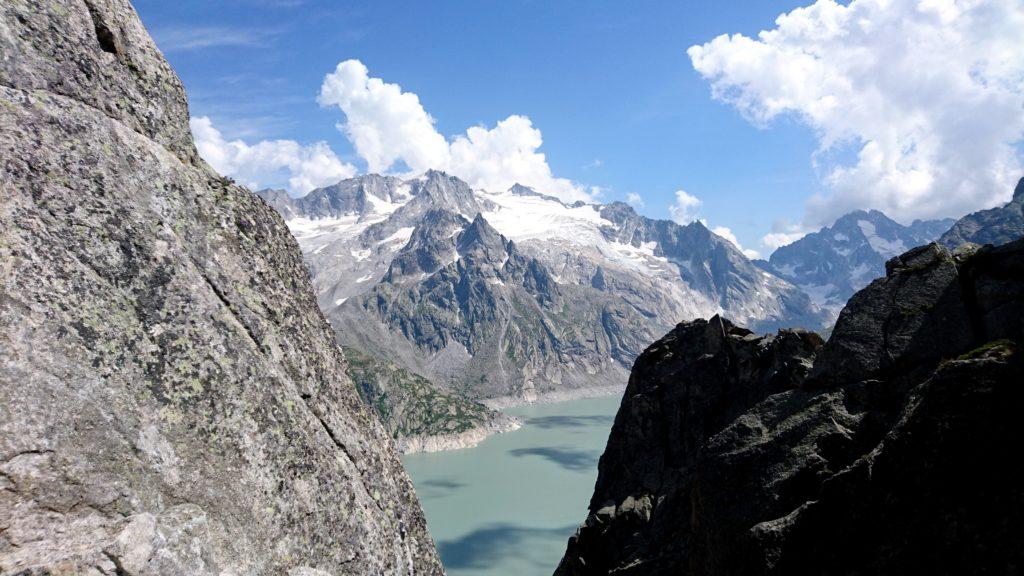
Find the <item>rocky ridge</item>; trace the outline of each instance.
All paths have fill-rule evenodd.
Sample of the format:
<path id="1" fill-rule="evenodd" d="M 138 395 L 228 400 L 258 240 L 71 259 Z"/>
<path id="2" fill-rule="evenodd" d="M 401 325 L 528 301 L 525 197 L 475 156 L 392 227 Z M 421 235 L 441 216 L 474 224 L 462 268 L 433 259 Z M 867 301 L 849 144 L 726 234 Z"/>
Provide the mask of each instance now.
<path id="1" fill-rule="evenodd" d="M 189 132 L 187 102 L 180 82 L 153 44 L 131 6 L 125 0 L 58 0 L 46 3 L 17 1 L 0 3 L 0 285 L 0 572 L 7 574 L 212 574 L 443 574 L 420 507 L 387 433 L 358 398 L 335 338 L 316 305 L 301 254 L 280 217 L 248 191 L 220 177 L 198 158 Z"/>
<path id="2" fill-rule="evenodd" d="M 1010 202 L 1000 207 L 979 211 L 965 216 L 959 220 L 938 240 L 952 250 L 966 243 L 1002 245 L 1024 235 L 1024 177 L 1017 184 Z"/>
<path id="3" fill-rule="evenodd" d="M 1024 516 L 1024 492 L 1013 482 L 1014 463 L 1005 457 L 1023 440 L 1014 416 L 1024 405 L 1024 239 L 1000 247 L 968 248 L 952 253 L 934 244 L 911 250 L 887 262 L 886 275 L 856 294 L 843 310 L 827 344 L 810 332 L 787 330 L 761 337 L 718 317 L 681 324 L 638 357 L 602 459 L 588 518 L 572 538 L 556 574 L 747 574 L 1013 574 L 1024 562 L 1017 529 Z"/>

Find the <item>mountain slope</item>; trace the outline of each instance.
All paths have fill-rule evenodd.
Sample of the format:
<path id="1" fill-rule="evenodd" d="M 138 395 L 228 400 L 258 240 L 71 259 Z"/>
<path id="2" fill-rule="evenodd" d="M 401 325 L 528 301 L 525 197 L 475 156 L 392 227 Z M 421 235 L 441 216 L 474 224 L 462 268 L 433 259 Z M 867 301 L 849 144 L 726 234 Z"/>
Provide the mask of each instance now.
<path id="1" fill-rule="evenodd" d="M 916 221 L 906 227 L 890 219 L 877 210 L 852 212 L 840 218 L 830 227 L 825 227 L 775 251 L 766 264 L 766 269 L 800 287 L 820 305 L 838 312 L 852 295 L 875 278 L 883 276 L 885 262 L 913 247 L 934 241 L 953 224 L 953 220 Z"/>
<path id="2" fill-rule="evenodd" d="M 519 427 L 519 421 L 500 412 L 491 410 L 481 404 L 443 392 L 426 379 L 390 363 L 349 348 L 344 351 L 348 363 L 347 372 L 364 402 L 373 408 L 381 422 L 394 439 L 400 451 L 405 453 L 471 447 L 492 433 L 509 431 Z"/>
<path id="3" fill-rule="evenodd" d="M 394 357 L 438 383 L 450 383 L 451 390 L 468 398 L 502 398 L 530 401 L 541 395 L 550 396 L 577 388 L 614 387 L 626 377 L 623 367 L 650 336 L 644 328 L 644 319 L 623 303 L 614 304 L 593 288 L 558 284 L 537 260 L 524 256 L 479 214 L 470 222 L 451 212 L 434 211 L 415 229 L 408 244 L 395 257 L 382 282 L 333 311 L 331 316 L 340 338 L 348 344 L 383 357 Z"/>
<path id="4" fill-rule="evenodd" d="M 953 255 L 934 244 L 912 250 L 886 263 L 887 274 L 856 294 L 842 312 L 830 340 L 823 345 L 813 333 L 786 330 L 761 338 L 718 317 L 681 324 L 638 357 L 599 468 L 599 476 L 586 521 L 572 538 L 556 574 L 820 575 L 1011 573 L 1024 561 L 1017 528 L 1024 517 L 1024 494 L 1014 481 L 1015 462 L 1006 458 L 1022 440 L 1015 416 L 1024 405 L 1024 239 L 1005 246 Z"/>
<path id="5" fill-rule="evenodd" d="M 757 268 L 732 245 L 697 223 L 685 226 L 642 218 L 626 205 L 567 204 L 518 184 L 505 192 L 474 191 L 457 178 L 433 171 L 406 182 L 375 176 L 355 178 L 287 203 L 272 191 L 260 192 L 268 202 L 292 217 L 287 221 L 304 251 L 323 310 L 345 344 L 393 361 L 467 397 L 527 401 L 540 395 L 555 397 L 620 386 L 635 355 L 650 338 L 681 319 L 725 311 L 767 330 L 780 325 L 819 325 L 824 317 L 796 287 Z M 355 203 L 349 198 L 372 181 L 384 202 Z M 302 207 L 326 204 L 345 207 L 325 212 Z"/>
<path id="6" fill-rule="evenodd" d="M 950 248 L 955 248 L 965 243 L 1000 245 L 1024 236 L 1024 178 L 1022 178 L 1015 188 L 1012 200 L 1002 207 L 972 213 L 960 219 L 940 238 L 939 242 Z"/>
<path id="7" fill-rule="evenodd" d="M 0 154 L 0 494 L 0 574 L 442 574 L 413 489 L 384 430 L 358 398 L 333 335 L 316 305 L 300 252 L 280 217 L 252 194 L 217 175 L 198 158 L 189 132 L 187 104 L 182 86 L 144 30 L 131 6 L 124 0 L 59 0 L 0 3 Z"/>
<path id="8" fill-rule="evenodd" d="M 653 220 L 640 216 L 628 205 L 617 202 L 601 208 L 601 216 L 614 225 L 602 228 L 606 238 L 616 243 L 642 249 L 652 246 L 653 256 L 664 261 L 685 285 L 708 298 L 716 311 L 723 311 L 748 323 L 758 330 L 772 330 L 782 326 L 820 326 L 821 316 L 804 293 L 787 282 L 760 269 L 740 252 L 732 243 L 714 234 L 698 221 L 682 226 L 667 220 Z"/>

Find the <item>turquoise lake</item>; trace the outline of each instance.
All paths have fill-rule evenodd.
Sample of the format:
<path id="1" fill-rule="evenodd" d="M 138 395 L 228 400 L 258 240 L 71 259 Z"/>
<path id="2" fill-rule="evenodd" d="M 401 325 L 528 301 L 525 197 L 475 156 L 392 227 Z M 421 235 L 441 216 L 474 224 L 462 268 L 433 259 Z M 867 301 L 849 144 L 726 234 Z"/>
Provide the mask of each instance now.
<path id="1" fill-rule="evenodd" d="M 505 411 L 522 419 L 524 426 L 513 432 L 492 436 L 473 448 L 446 452 L 404 455 L 403 459 L 425 511 L 429 527 L 449 576 L 550 576 L 564 552 L 568 538 L 585 518 L 597 474 L 597 462 L 604 448 L 621 398 L 616 396 L 514 408 Z"/>

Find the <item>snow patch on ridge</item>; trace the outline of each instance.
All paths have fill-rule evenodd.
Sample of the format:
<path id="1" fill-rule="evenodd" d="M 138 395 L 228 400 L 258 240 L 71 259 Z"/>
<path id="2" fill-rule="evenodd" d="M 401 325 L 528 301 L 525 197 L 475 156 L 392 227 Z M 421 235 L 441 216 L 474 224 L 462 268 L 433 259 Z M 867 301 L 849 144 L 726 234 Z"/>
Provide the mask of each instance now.
<path id="1" fill-rule="evenodd" d="M 380 241 L 380 244 L 384 244 L 397 243 L 397 245 L 394 249 L 400 248 L 406 244 L 411 237 L 415 227 L 404 227 L 398 229 L 398 230 L 386 238 Z"/>
<path id="2" fill-rule="evenodd" d="M 864 234 L 873 250 L 884 256 L 891 257 L 904 253 L 907 249 L 904 243 L 899 239 L 893 240 L 888 240 L 877 235 L 874 224 L 865 220 L 858 220 L 857 223 L 861 230 Z"/>
<path id="3" fill-rule="evenodd" d="M 555 199 L 538 196 L 514 194 L 510 192 L 491 193 L 481 191 L 477 193 L 496 205 L 497 209 L 483 213 L 484 218 L 502 235 L 514 241 L 564 239 L 576 244 L 595 244 L 604 240 L 599 228 L 613 224 L 600 216 L 599 207 L 594 205 L 568 206 Z"/>

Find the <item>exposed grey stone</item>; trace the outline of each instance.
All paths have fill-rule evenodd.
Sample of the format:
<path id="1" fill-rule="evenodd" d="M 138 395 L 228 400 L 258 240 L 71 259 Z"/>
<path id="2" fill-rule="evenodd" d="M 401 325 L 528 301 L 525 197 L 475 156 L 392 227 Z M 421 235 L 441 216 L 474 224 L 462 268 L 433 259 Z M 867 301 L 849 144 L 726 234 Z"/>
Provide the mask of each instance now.
<path id="1" fill-rule="evenodd" d="M 544 264 L 519 252 L 514 243 L 504 238 L 478 213 L 471 222 L 447 210 L 433 209 L 414 231 L 408 243 L 395 255 L 381 283 L 330 313 L 340 341 L 382 358 L 394 358 L 453 393 L 473 399 L 512 398 L 527 402 L 562 390 L 613 385 L 625 379 L 625 368 L 651 335 L 643 318 L 629 307 L 606 299 L 592 287 L 557 284 Z"/>
<path id="2" fill-rule="evenodd" d="M 0 572 L 7 574 L 280 574 L 299 567 L 335 574 L 438 574 L 442 572 L 412 487 L 384 430 L 358 398 L 332 333 L 317 308 L 299 250 L 280 217 L 248 191 L 220 177 L 196 157 L 188 128 L 187 103 L 179 81 L 150 41 L 130 5 L 124 0 L 9 1 L 0 4 L 0 393 Z"/>

